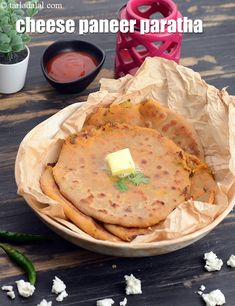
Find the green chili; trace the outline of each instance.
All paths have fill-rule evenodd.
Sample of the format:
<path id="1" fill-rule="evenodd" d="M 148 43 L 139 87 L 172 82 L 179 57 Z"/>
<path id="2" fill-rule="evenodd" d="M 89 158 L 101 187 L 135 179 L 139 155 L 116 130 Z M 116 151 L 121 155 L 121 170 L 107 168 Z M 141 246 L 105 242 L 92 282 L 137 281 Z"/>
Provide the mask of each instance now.
<path id="1" fill-rule="evenodd" d="M 8 245 L 0 243 L 0 248 L 2 248 L 11 260 L 23 269 L 27 274 L 29 282 L 33 285 L 35 285 L 36 281 L 36 272 L 33 264 L 24 254 L 13 248 Z"/>
<path id="2" fill-rule="evenodd" d="M 51 240 L 51 238 L 47 236 L 41 235 L 36 235 L 23 233 L 19 233 L 6 231 L 0 231 L 0 241 L 3 242 L 23 243 L 30 243 L 44 241 Z"/>

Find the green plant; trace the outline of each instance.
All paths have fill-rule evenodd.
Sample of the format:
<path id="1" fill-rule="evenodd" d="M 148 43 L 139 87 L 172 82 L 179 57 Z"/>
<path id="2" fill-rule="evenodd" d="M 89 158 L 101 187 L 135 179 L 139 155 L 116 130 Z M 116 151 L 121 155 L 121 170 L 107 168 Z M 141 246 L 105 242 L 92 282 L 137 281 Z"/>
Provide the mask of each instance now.
<path id="1" fill-rule="evenodd" d="M 26 18 L 26 16 L 31 17 L 35 16 L 38 12 L 37 6 L 38 0 L 31 0 L 24 3 L 25 9 L 21 9 L 22 5 L 15 0 L 0 0 L 0 52 L 6 55 L 10 60 L 15 52 L 17 53 L 25 49 L 25 45 L 30 41 L 30 36 L 25 33 L 21 34 L 16 31 L 16 24 L 17 20 Z"/>

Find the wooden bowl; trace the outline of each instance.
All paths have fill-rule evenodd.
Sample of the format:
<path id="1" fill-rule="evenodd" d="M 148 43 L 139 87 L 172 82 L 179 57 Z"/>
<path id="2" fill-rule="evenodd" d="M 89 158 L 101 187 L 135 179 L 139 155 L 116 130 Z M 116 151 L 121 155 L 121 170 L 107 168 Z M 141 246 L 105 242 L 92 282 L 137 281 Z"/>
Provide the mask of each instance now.
<path id="1" fill-rule="evenodd" d="M 204 237 L 206 235 L 212 230 L 227 216 L 234 206 L 235 200 L 235 183 L 230 189 L 228 193 L 229 201 L 229 205 L 212 223 L 205 227 L 192 233 L 176 239 L 160 241 L 156 242 L 133 244 L 122 242 L 115 242 L 103 241 L 95 239 L 86 235 L 86 237 L 76 233 L 35 209 L 35 207 L 38 203 L 34 199 L 24 194 L 24 198 L 29 205 L 46 225 L 60 236 L 76 245 L 92 251 L 104 254 L 125 257 L 140 257 L 158 255 L 171 252 L 185 247 Z M 44 131 L 46 136 L 49 129 L 50 133 L 48 135 L 48 139 L 59 130 L 59 125 L 76 109 L 82 105 L 82 103 L 75 103 L 75 104 L 68 106 L 37 126 L 26 135 L 23 141 L 25 143 L 29 140 L 37 129 Z M 15 164 L 15 175 L 17 186 L 20 180 L 19 163 L 19 158 L 22 148 L 20 145 Z"/>

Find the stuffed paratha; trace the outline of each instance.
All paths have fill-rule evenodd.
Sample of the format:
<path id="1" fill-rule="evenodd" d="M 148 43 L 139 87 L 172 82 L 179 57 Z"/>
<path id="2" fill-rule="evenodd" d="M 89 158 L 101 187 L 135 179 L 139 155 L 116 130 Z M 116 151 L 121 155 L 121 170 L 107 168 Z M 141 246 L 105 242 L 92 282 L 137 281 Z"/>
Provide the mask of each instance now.
<path id="1" fill-rule="evenodd" d="M 203 163 L 197 158 L 195 156 L 186 154 L 185 164 L 185 168 L 189 169 L 190 173 L 190 186 L 189 199 L 200 201 L 212 204 L 214 204 L 216 195 L 219 191 L 218 187 L 214 179 L 210 169 L 205 163 Z M 125 241 L 131 241 L 139 235 L 149 234 L 151 232 L 155 230 L 156 226 L 145 228 L 129 228 L 116 225 L 108 224 L 104 224 L 104 227 L 113 234 L 121 239 Z"/>
<path id="2" fill-rule="evenodd" d="M 116 105 L 112 105 L 106 108 L 105 107 L 101 107 L 87 119 L 84 126 L 101 126 L 108 123 L 125 123 L 139 126 L 152 128 L 158 130 L 162 135 L 167 137 L 172 140 L 184 150 L 189 153 L 203 159 L 203 150 L 199 139 L 194 129 L 187 121 L 184 117 L 163 106 L 159 102 L 152 100 L 148 100 L 138 104 L 134 104 L 129 101 Z"/>
<path id="3" fill-rule="evenodd" d="M 190 185 L 190 170 L 185 165 L 186 156 L 184 151 L 168 138 L 163 137 L 157 130 L 123 124 L 108 124 L 98 129 L 83 130 L 73 140 L 67 139 L 63 146 L 57 163 L 53 170 L 54 177 L 61 193 L 79 209 L 83 213 L 105 223 L 114 224 L 126 227 L 148 227 L 155 224 L 165 219 L 174 208 L 189 197 Z M 107 154 L 128 147 L 136 164 L 141 170 L 150 180 L 148 184 L 143 184 L 138 186 L 130 185 L 127 192 L 120 192 L 115 185 L 116 178 L 112 177 L 105 169 L 105 158 Z"/>
<path id="4" fill-rule="evenodd" d="M 121 241 L 119 239 L 104 229 L 102 225 L 101 225 L 95 221 L 90 217 L 82 213 L 78 210 L 68 201 L 62 196 L 57 186 L 56 185 L 53 176 L 52 169 L 49 165 L 42 174 L 40 182 L 42 191 L 48 196 L 61 204 L 64 210 L 66 217 L 70 220 L 82 230 L 91 236 L 97 239 L 103 240 L 116 241 Z"/>

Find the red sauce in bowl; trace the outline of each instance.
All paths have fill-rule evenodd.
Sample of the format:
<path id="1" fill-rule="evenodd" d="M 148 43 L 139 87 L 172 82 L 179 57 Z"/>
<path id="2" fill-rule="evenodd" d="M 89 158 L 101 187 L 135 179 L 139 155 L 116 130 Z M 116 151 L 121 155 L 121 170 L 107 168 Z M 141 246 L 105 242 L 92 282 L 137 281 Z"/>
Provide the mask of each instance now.
<path id="1" fill-rule="evenodd" d="M 46 66 L 47 72 L 50 77 L 56 81 L 64 83 L 75 81 L 83 77 L 91 72 L 98 64 L 96 58 L 89 54 L 85 52 L 71 51 L 66 51 L 61 53 L 60 53 L 53 57 L 49 60 Z"/>

